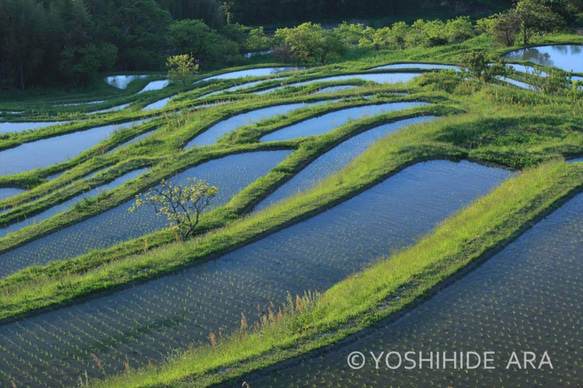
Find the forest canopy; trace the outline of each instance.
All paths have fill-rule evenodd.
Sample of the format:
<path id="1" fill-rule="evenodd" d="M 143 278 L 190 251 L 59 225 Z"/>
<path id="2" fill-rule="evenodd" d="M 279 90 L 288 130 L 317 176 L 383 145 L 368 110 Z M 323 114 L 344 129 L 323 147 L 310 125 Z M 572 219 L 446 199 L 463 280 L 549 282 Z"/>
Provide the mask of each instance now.
<path id="1" fill-rule="evenodd" d="M 282 56 L 306 62 L 322 63 L 341 54 L 344 50 L 343 44 L 355 43 L 347 35 L 362 34 L 357 29 L 345 27 L 333 33 L 304 25 L 304 31 L 286 30 L 275 34 L 277 47 L 272 46 L 273 41 L 259 28 L 243 27 L 266 24 L 297 25 L 303 21 L 326 20 L 350 20 L 356 17 L 367 18 L 397 18 L 406 13 L 415 12 L 419 17 L 434 15 L 445 9 L 449 15 L 465 15 L 478 11 L 484 14 L 485 4 L 499 6 L 500 11 L 513 5 L 511 0 L 488 1 L 428 0 L 415 0 L 416 6 L 401 0 L 114 0 L 0 0 L 0 88 L 25 88 L 57 85 L 88 86 L 102 73 L 110 71 L 142 71 L 163 70 L 167 58 L 174 55 L 188 54 L 195 58 L 201 70 L 236 65 L 243 59 L 239 52 L 269 48 L 276 49 Z M 538 3 L 549 3 L 548 8 L 568 23 L 573 21 L 574 10 L 581 9 L 583 0 L 546 1 L 529 0 Z M 335 47 L 319 47 L 319 58 L 312 58 L 293 40 L 308 33 L 312 42 L 320 33 L 322 40 Z M 366 30 L 360 38 L 362 46 L 384 46 L 378 42 L 391 38 L 399 41 L 398 32 L 393 25 L 393 37 L 386 38 L 386 28 L 373 37 L 372 30 Z M 508 17 L 501 13 L 486 26 L 492 33 L 507 36 L 507 31 L 500 30 L 519 13 L 515 12 Z M 411 33 L 435 27 L 437 32 L 442 26 L 437 20 L 428 20 L 426 25 L 400 29 L 407 32 L 400 44 L 410 43 L 414 37 Z M 430 34 L 418 35 L 433 45 L 455 40 L 448 36 L 443 38 Z M 473 33 L 467 29 L 469 21 L 457 19 L 467 31 L 457 30 L 466 38 Z M 532 28 L 525 30 L 528 34 L 536 33 L 537 21 Z"/>

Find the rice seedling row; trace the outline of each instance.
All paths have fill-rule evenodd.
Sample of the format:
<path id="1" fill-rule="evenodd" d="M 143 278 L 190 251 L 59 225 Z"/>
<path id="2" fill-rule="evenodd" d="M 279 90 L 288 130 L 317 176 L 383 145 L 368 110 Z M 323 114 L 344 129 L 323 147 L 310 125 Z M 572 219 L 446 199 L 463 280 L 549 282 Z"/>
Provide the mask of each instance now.
<path id="1" fill-rule="evenodd" d="M 63 385 L 73 381 L 87 367 L 91 376 L 98 376 L 100 372 L 90 353 L 94 353 L 108 371 L 122 370 L 127 357 L 133 365 L 145 365 L 148 359 L 160 359 L 169 349 L 208 341 L 209 332 L 226 333 L 238 327 L 242 311 L 251 323 L 273 303 L 277 305 L 286 301 L 287 293 L 302 294 L 304 290 L 324 289 L 367 265 L 374 258 L 413 243 L 415 239 L 430 230 L 435 223 L 489 190 L 511 174 L 506 171 L 463 162 L 434 161 L 413 166 L 358 196 L 326 212 L 213 261 L 106 297 L 41 315 L 22 322 L 0 326 L 0 345 L 15 349 L 16 357 L 12 356 L 10 362 L 20 366 L 18 356 L 28 344 L 19 345 L 19 340 L 50 327 L 60 350 L 54 357 L 66 359 L 69 366 L 59 370 Z M 28 381 L 16 366 L 13 375 Z M 42 354 L 39 348 L 30 351 Z"/>
<path id="2" fill-rule="evenodd" d="M 399 385 L 403 380 L 419 386 L 561 386 L 570 381 L 578 381 L 583 358 L 583 337 L 581 333 L 583 265 L 580 254 L 583 250 L 583 194 L 579 194 L 476 270 L 439 293 L 430 300 L 397 321 L 377 325 L 376 329 L 364 330 L 341 345 L 329 347 L 323 355 L 294 363 L 290 366 L 259 377 L 243 376 L 240 381 L 247 381 L 250 386 L 273 387 L 319 387 Z M 493 370 L 459 368 L 455 370 L 450 362 L 448 368 L 423 368 L 390 370 L 384 366 L 384 359 L 377 371 L 373 362 L 356 371 L 347 366 L 347 356 L 353 351 L 369 352 L 394 351 L 403 354 L 408 351 L 423 352 L 426 359 L 430 352 L 439 352 L 468 351 L 495 351 Z M 513 352 L 517 353 L 522 366 L 525 351 L 534 352 L 537 356 L 536 367 L 519 368 L 516 363 L 507 368 Z M 553 368 L 547 366 L 538 368 L 544 352 L 548 352 Z M 397 364 L 397 357 L 392 357 L 393 366 Z"/>
<path id="3" fill-rule="evenodd" d="M 152 208 L 143 208 L 133 213 L 128 212 L 132 200 L 101 214 L 38 239 L 0 255 L 4 276 L 32 265 L 40 265 L 77 256 L 95 249 L 104 248 L 159 230 L 167 226 L 167 222 L 155 214 Z M 191 176 L 206 180 L 211 184 L 221 187 L 219 194 L 213 203 L 214 208 L 227 203 L 231 198 L 248 185 L 263 175 L 289 155 L 291 151 L 265 151 L 234 155 L 214 160 L 192 168 L 179 175 L 181 180 Z"/>

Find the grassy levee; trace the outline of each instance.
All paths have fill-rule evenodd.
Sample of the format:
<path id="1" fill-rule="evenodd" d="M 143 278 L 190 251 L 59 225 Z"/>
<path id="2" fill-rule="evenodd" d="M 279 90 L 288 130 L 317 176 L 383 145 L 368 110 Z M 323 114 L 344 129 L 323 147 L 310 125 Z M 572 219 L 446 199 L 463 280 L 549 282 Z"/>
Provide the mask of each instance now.
<path id="1" fill-rule="evenodd" d="M 337 284 L 322 294 L 309 298 L 299 298 L 282 307 L 283 314 L 263 318 L 260 326 L 253 329 L 242 329 L 215 344 L 188 350 L 161 366 L 153 366 L 109 378 L 104 382 L 95 382 L 96 387 L 206 386 L 232 379 L 247 373 L 334 343 L 363 328 L 399 312 L 411 304 L 427 297 L 445 280 L 460 273 L 466 266 L 477 264 L 511 242 L 543 216 L 583 189 L 583 164 L 569 164 L 558 162 L 550 162 L 526 170 L 517 177 L 504 183 L 492 192 L 441 223 L 436 230 L 411 247 L 379 261 L 367 269 Z M 301 201 L 299 197 L 286 202 L 291 203 Z"/>
<path id="2" fill-rule="evenodd" d="M 246 243 L 275 227 L 284 227 L 283 223 L 295 222 L 313 211 L 322 211 L 321 207 L 362 190 L 363 186 L 359 184 L 334 195 L 318 196 L 316 203 L 305 205 L 300 209 L 287 209 L 289 214 L 264 221 L 239 235 L 240 230 L 231 231 L 227 228 L 218 231 L 218 243 L 216 234 L 205 235 L 200 239 L 210 239 L 204 250 L 183 256 L 182 244 L 173 244 L 147 253 L 143 262 L 139 255 L 143 253 L 146 239 L 149 249 L 172 242 L 175 236 L 167 231 L 157 232 L 112 248 L 93 252 L 71 260 L 57 262 L 41 267 L 30 267 L 0 281 L 0 290 L 9 290 L 9 295 L 0 296 L 0 320 L 12 318 L 40 309 L 71 302 L 85 296 L 174 271 L 183 266 L 210 259 L 212 255 L 232 249 L 241 243 Z M 201 233 L 214 228 L 225 226 L 253 207 L 256 203 L 293 176 L 322 153 L 338 144 L 347 138 L 380 124 L 420 115 L 450 113 L 451 107 L 427 106 L 367 118 L 349 123 L 311 141 L 298 141 L 298 149 L 269 173 L 246 188 L 224 207 L 202 215 L 200 229 Z M 421 145 L 410 150 L 395 160 L 389 169 L 379 173 L 386 175 L 402 169 L 405 164 L 418 159 L 446 157 L 459 158 L 465 155 L 455 148 L 441 145 L 433 146 Z M 220 149 L 221 156 L 251 150 L 272 149 L 285 141 L 262 145 L 256 144 Z M 158 254 L 171 255 L 172 259 L 157 260 Z M 408 144 L 414 144 L 416 140 L 412 138 L 403 140 Z M 332 185 L 327 191 L 335 190 Z M 423 127 L 413 125 L 412 129 Z M 180 251 L 172 253 L 174 248 Z M 369 177 L 375 179 L 376 174 Z M 126 265 L 131 266 L 121 270 Z M 215 151 L 215 158 L 219 151 Z"/>

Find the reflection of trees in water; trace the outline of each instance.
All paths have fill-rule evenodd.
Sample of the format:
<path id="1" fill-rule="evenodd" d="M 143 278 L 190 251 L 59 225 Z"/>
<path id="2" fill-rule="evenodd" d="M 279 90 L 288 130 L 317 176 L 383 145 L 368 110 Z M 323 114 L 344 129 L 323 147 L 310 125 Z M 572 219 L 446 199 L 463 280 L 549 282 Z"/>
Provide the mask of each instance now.
<path id="1" fill-rule="evenodd" d="M 583 53 L 583 45 L 572 45 L 570 46 L 566 46 L 571 48 L 571 55 L 574 55 Z"/>
<path id="2" fill-rule="evenodd" d="M 538 49 L 534 48 L 527 48 L 510 53 L 505 56 L 505 59 L 510 60 L 526 60 L 542 65 L 549 66 L 553 66 L 554 62 L 550 59 L 550 55 L 547 53 L 541 53 Z"/>

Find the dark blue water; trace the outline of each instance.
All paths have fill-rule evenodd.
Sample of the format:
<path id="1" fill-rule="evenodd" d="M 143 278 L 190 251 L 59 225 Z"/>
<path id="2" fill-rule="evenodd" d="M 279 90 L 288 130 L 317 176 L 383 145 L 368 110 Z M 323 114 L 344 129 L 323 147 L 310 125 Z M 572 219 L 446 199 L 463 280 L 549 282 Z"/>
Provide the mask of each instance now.
<path id="1" fill-rule="evenodd" d="M 419 73 L 372 73 L 368 74 L 356 74 L 336 76 L 327 77 L 301 82 L 291 84 L 272 88 L 254 93 L 260 95 L 282 89 L 288 86 L 295 87 L 311 84 L 317 82 L 323 82 L 340 81 L 356 79 L 379 83 L 387 83 L 408 82 L 421 74 Z"/>
<path id="2" fill-rule="evenodd" d="M 414 243 L 416 239 L 430 231 L 437 222 L 486 193 L 505 179 L 511 176 L 509 172 L 466 162 L 435 161 L 415 165 L 353 198 L 323 213 L 226 255 L 174 275 L 164 277 L 103 298 L 40 315 L 20 322 L 0 326 L 0 347 L 4 350 L 1 383 L 8 384 L 12 379 L 20 385 L 31 384 L 38 377 L 41 385 L 71 385 L 86 369 L 91 376 L 100 376 L 90 353 L 96 354 L 109 372 L 123 371 L 126 354 L 133 367 L 146 364 L 148 357 L 158 361 L 161 355 L 175 348 L 185 348 L 190 343 L 208 342 L 209 331 L 217 332 L 222 326 L 226 332 L 239 327 L 242 311 L 251 325 L 257 317 L 256 305 L 283 304 L 288 293 L 301 294 L 305 290 L 325 290 L 348 275 L 360 270 L 380 256 Z M 26 361 L 34 363 L 38 370 L 27 368 Z"/>
<path id="3" fill-rule="evenodd" d="M 314 106 L 333 102 L 331 101 L 321 101 L 312 103 L 299 103 L 280 105 L 263 108 L 240 114 L 220 122 L 216 124 L 199 135 L 192 140 L 185 146 L 185 150 L 198 146 L 210 145 L 215 143 L 217 139 L 230 132 L 235 130 L 240 127 L 247 125 L 269 118 L 285 114 L 297 109 L 310 106 Z"/>

